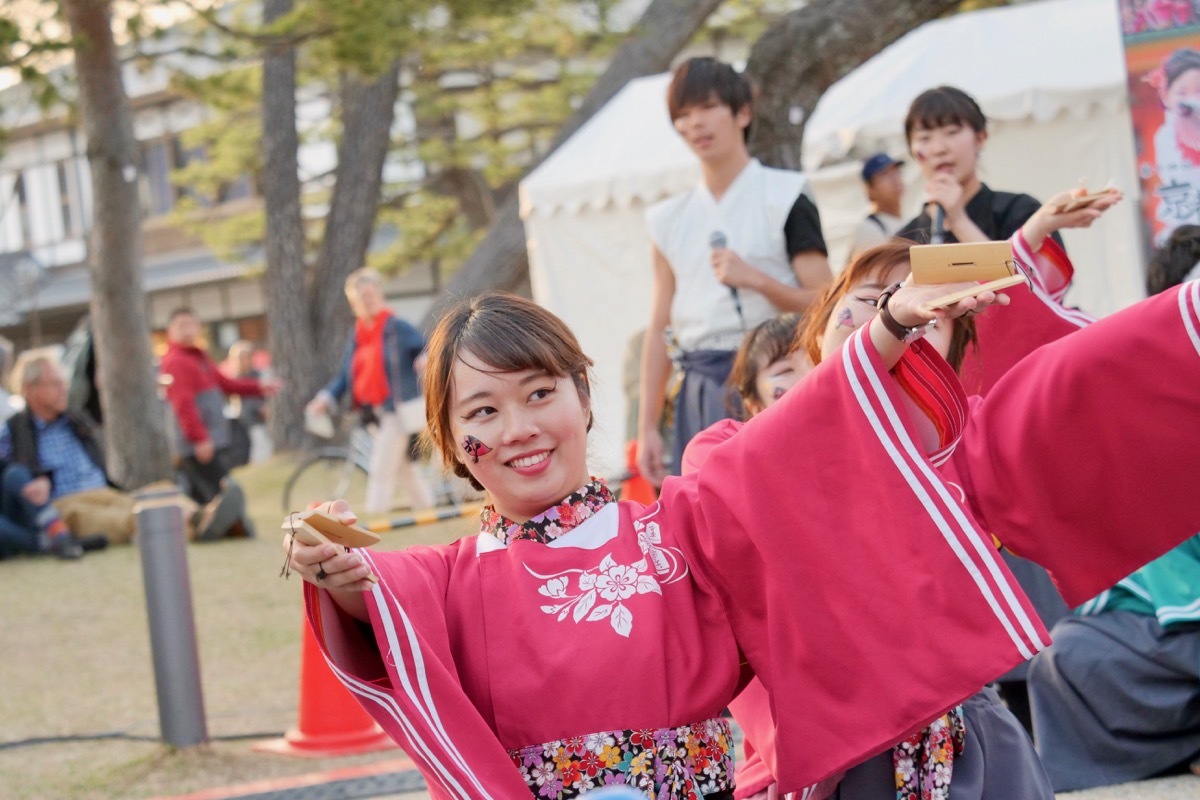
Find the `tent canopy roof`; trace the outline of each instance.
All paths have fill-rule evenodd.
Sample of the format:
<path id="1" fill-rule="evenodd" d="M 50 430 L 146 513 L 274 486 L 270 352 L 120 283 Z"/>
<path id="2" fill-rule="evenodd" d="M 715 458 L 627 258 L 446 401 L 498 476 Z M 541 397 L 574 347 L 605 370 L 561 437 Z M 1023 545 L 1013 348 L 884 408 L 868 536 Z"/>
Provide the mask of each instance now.
<path id="1" fill-rule="evenodd" d="M 886 142 L 903 144 L 903 121 L 912 100 L 925 89 L 947 84 L 963 89 L 980 103 L 988 118 L 1000 121 L 1024 119 L 1047 120 L 1065 112 L 1086 116 L 1097 103 L 1115 111 L 1125 102 L 1126 76 L 1117 4 L 1108 0 L 1044 0 L 956 15 L 928 23 L 906 35 L 832 86 L 819 101 L 806 129 L 803 163 L 809 171 L 866 150 L 887 149 Z"/>
<path id="2" fill-rule="evenodd" d="M 586 208 L 601 208 L 611 204 L 623 207 L 635 202 L 650 203 L 690 187 L 698 177 L 698 163 L 673 128 L 666 106 L 666 92 L 670 78 L 666 73 L 632 80 L 553 154 L 520 183 L 521 216 L 532 213 L 577 212 Z"/>

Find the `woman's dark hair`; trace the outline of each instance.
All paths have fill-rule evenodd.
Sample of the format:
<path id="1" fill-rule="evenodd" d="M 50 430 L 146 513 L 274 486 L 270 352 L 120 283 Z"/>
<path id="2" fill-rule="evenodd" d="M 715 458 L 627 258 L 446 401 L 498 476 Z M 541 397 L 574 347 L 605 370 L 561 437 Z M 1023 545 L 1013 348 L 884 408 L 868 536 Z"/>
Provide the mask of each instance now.
<path id="1" fill-rule="evenodd" d="M 919 129 L 933 129 L 948 125 L 966 125 L 978 133 L 986 131 L 986 118 L 978 104 L 972 97 L 961 90 L 950 86 L 942 86 L 922 92 L 911 104 L 905 120 L 905 129 L 906 139 L 910 145 L 915 131 Z"/>
<path id="2" fill-rule="evenodd" d="M 1163 63 L 1162 69 L 1165 80 L 1164 86 L 1168 88 L 1181 76 L 1188 71 L 1195 69 L 1200 71 L 1200 52 L 1190 48 L 1180 48 L 1171 53 Z"/>
<path id="3" fill-rule="evenodd" d="M 1148 267 L 1146 283 L 1148 294 L 1154 295 L 1183 282 L 1184 278 L 1195 268 L 1200 260 L 1200 225 L 1180 225 L 1175 229 L 1164 246 L 1153 254 Z"/>
<path id="4" fill-rule="evenodd" d="M 571 377 L 583 399 L 590 398 L 589 370 L 593 363 L 582 351 L 574 334 L 558 317 L 530 300 L 505 292 L 488 292 L 458 303 L 443 314 L 430 337 L 425 377 L 427 446 L 440 454 L 444 463 L 456 475 L 466 479 L 478 490 L 484 489 L 457 458 L 459 450 L 451 432 L 452 373 L 454 364 L 467 352 L 499 373 L 538 369 L 556 377 Z M 590 431 L 593 420 L 590 411 L 586 428 Z"/>
<path id="5" fill-rule="evenodd" d="M 758 396 L 756 382 L 760 371 L 767 366 L 788 355 L 803 317 L 801 313 L 789 313 L 763 321 L 747 334 L 735 357 L 728 381 L 741 397 L 744 417 L 752 416 L 752 407 L 760 410 L 764 406 L 763 399 Z"/>
<path id="6" fill-rule="evenodd" d="M 710 57 L 695 57 L 684 62 L 675 69 L 667 94 L 668 108 L 672 121 L 678 119 L 688 107 L 705 103 L 714 97 L 721 103 L 729 107 L 735 116 L 742 108 L 752 104 L 754 91 L 751 81 L 729 65 Z M 748 138 L 750 126 L 746 127 L 743 135 Z"/>
<path id="7" fill-rule="evenodd" d="M 908 263 L 911 243 L 903 240 L 892 240 L 862 252 L 835 280 L 820 300 L 809 309 L 805 325 L 798 333 L 792 348 L 804 351 L 815 366 L 822 361 L 821 347 L 830 316 L 840 299 L 855 287 L 872 280 L 881 281 L 899 265 Z M 978 345 L 974 320 L 968 315 L 953 320 L 954 327 L 946 360 L 955 371 L 959 371 L 969 346 Z"/>

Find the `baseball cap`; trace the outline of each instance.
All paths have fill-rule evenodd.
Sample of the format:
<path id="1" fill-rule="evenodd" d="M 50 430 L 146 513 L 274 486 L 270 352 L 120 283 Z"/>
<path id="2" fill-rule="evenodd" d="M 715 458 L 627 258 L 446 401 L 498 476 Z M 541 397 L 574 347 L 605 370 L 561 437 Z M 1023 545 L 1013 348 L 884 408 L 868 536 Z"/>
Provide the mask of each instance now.
<path id="1" fill-rule="evenodd" d="M 873 155 L 864 161 L 861 175 L 864 182 L 870 182 L 872 178 L 886 169 L 894 165 L 901 165 L 905 162 L 896 160 L 886 153 L 881 152 Z"/>

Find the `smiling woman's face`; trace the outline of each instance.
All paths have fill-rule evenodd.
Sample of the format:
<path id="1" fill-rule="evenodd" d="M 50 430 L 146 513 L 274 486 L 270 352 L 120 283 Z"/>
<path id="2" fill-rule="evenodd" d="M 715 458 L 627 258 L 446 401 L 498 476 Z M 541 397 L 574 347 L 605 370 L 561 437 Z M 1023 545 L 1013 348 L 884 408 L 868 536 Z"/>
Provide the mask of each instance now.
<path id="1" fill-rule="evenodd" d="M 467 351 L 453 364 L 450 402 L 451 432 L 459 446 L 457 457 L 485 489 L 498 512 L 515 521 L 526 521 L 553 506 L 589 481 L 586 461 L 588 404 L 570 376 L 555 377 L 543 370 L 531 369 L 513 372 L 498 372 Z M 490 449 L 476 460 L 460 446 L 469 435 Z"/>

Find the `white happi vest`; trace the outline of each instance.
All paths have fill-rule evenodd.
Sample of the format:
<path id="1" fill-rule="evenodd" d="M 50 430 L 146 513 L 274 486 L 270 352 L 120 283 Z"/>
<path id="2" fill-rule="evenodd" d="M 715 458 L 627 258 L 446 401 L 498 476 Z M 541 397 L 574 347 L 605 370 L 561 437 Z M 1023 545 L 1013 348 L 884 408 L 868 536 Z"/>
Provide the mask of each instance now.
<path id="1" fill-rule="evenodd" d="M 651 239 L 674 273 L 675 287 L 669 322 L 674 336 L 683 350 L 737 350 L 745 331 L 782 312 L 763 295 L 749 289 L 738 289 L 745 320 L 744 331 L 729 288 L 716 279 L 710 261 L 712 233 L 723 233 L 727 246 L 747 263 L 787 286 L 798 286 L 787 251 L 783 226 L 797 198 L 808 191 L 808 180 L 802 173 L 765 167 L 753 158 L 717 201 L 702 181 L 689 191 L 652 205 L 645 214 Z"/>

